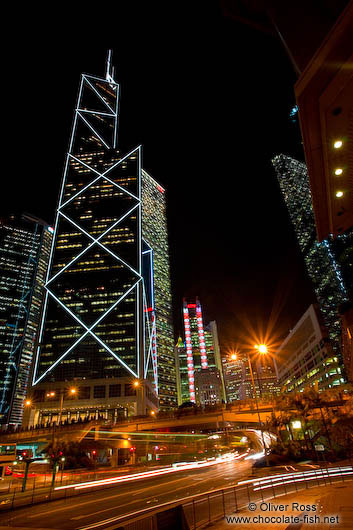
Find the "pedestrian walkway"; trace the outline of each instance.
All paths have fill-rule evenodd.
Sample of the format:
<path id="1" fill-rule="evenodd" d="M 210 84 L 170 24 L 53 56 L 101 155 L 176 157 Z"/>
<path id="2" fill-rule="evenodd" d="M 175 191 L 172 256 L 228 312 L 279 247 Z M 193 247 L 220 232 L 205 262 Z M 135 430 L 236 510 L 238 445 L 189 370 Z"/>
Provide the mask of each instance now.
<path id="1" fill-rule="evenodd" d="M 347 481 L 329 486 L 324 486 L 307 489 L 272 499 L 264 499 L 264 503 L 258 502 L 255 509 L 253 503 L 251 512 L 248 506 L 235 514 L 230 514 L 224 519 L 213 524 L 214 530 L 231 530 L 237 528 L 244 530 L 259 530 L 275 528 L 277 530 L 314 530 L 353 529 L 353 481 Z M 276 522 L 276 519 L 269 520 L 265 518 L 282 518 L 284 522 Z M 296 523 L 293 517 L 298 517 L 300 521 Z M 292 518 L 292 522 L 284 517 Z M 247 523 L 245 517 L 250 518 Z"/>

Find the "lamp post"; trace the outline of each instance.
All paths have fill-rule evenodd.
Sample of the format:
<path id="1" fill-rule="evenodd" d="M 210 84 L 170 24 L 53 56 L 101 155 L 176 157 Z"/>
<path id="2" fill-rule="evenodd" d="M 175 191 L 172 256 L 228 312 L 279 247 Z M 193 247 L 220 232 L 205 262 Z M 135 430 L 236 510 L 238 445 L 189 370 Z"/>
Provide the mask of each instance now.
<path id="1" fill-rule="evenodd" d="M 140 380 L 137 379 L 133 381 L 133 387 L 135 388 L 136 392 L 136 409 L 137 415 L 144 415 L 146 411 L 145 410 L 145 393 L 144 382 Z"/>
<path id="2" fill-rule="evenodd" d="M 259 422 L 260 426 L 262 441 L 264 449 L 266 462 L 266 465 L 269 466 L 269 461 L 267 451 L 267 447 L 265 443 L 262 422 L 260 416 L 258 405 L 257 395 L 253 373 L 250 356 L 248 353 L 247 356 L 249 367 L 252 384 L 256 408 Z M 264 354 L 268 352 L 266 345 L 262 344 L 260 345 L 256 345 L 255 348 L 262 354 Z"/>
<path id="3" fill-rule="evenodd" d="M 60 389 L 59 396 L 60 394 L 60 405 L 58 417 L 58 424 L 60 425 L 62 417 L 63 406 L 64 402 L 65 389 Z M 77 391 L 77 389 L 75 388 L 71 388 L 68 390 L 68 394 L 72 396 L 76 395 Z M 55 391 L 49 391 L 51 392 L 47 392 L 46 397 L 49 398 L 54 398 L 56 395 Z"/>
<path id="4" fill-rule="evenodd" d="M 23 424 L 28 426 L 29 427 L 32 420 L 32 399 L 27 397 L 24 401 L 24 407 Z"/>
<path id="5" fill-rule="evenodd" d="M 64 398 L 64 390 L 61 391 L 60 409 L 58 421 L 59 425 L 61 422 L 62 414 Z M 69 395 L 73 396 L 76 395 L 77 391 L 76 388 L 70 388 L 69 391 Z"/>
<path id="6" fill-rule="evenodd" d="M 61 460 L 62 464 L 61 465 L 61 485 L 63 481 L 63 475 L 65 463 L 66 458 L 64 457 L 62 457 Z"/>

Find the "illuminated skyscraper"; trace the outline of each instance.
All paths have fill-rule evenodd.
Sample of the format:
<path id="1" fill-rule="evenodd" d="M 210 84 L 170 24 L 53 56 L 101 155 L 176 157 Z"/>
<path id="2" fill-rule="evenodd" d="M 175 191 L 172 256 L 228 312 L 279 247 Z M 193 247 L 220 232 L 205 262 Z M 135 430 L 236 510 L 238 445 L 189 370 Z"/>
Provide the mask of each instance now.
<path id="1" fill-rule="evenodd" d="M 147 312 L 150 317 L 151 331 L 151 347 L 147 348 L 152 359 L 152 367 L 157 373 L 158 394 L 160 409 L 166 409 L 175 408 L 177 404 L 177 396 L 174 351 L 174 336 L 172 318 L 172 305 L 170 279 L 165 190 L 146 171 L 142 169 L 142 234 L 145 246 L 143 254 L 144 258 L 147 262 L 146 270 L 144 274 L 146 290 L 153 294 L 147 297 Z"/>
<path id="2" fill-rule="evenodd" d="M 227 399 L 227 403 L 254 397 L 254 391 L 250 372 L 248 356 L 238 353 L 235 358 L 223 358 L 223 369 Z M 273 358 L 264 358 L 257 356 L 251 356 L 251 360 L 255 386 L 257 397 L 262 398 L 269 398 L 280 393 L 280 388 L 277 377 L 275 364 Z"/>
<path id="3" fill-rule="evenodd" d="M 242 392 L 242 385 L 245 378 L 245 361 L 238 356 L 233 359 L 223 358 L 222 361 L 223 368 L 224 380 L 226 391 L 227 402 L 230 403 L 239 399 L 243 399 Z"/>
<path id="4" fill-rule="evenodd" d="M 119 415 L 139 413 L 158 406 L 156 392 L 160 392 L 161 408 L 168 408 L 176 403 L 176 386 L 173 377 L 173 355 L 168 252 L 164 191 L 142 168 L 142 149 L 140 145 L 123 156 L 117 149 L 119 86 L 114 80 L 109 56 L 105 78 L 82 74 L 78 99 L 55 224 L 55 234 L 46 286 L 46 312 L 42 323 L 40 344 L 37 352 L 32 384 L 37 415 L 35 422 L 58 420 L 59 395 L 66 395 L 69 384 L 78 388 L 76 401 L 66 401 L 61 418 L 103 416 L 113 420 Z M 47 389 L 54 384 L 57 391 L 53 400 L 46 399 Z M 137 378 L 140 382 L 138 388 L 133 385 Z M 171 380 L 165 375 L 168 368 Z"/>
<path id="5" fill-rule="evenodd" d="M 28 215 L 19 220 L 13 217 L 6 221 L 0 220 L 0 424 L 7 425 L 20 425 L 22 420 L 24 401 L 26 396 L 32 360 L 38 336 L 40 318 L 44 296 L 44 284 L 47 271 L 52 233 L 52 228 L 42 221 Z"/>
<path id="6" fill-rule="evenodd" d="M 222 369 L 216 322 L 211 322 L 208 326 L 204 327 L 201 304 L 197 298 L 195 303 L 188 303 L 184 298 L 183 307 L 183 312 L 185 335 L 185 349 L 182 348 L 179 341 L 175 351 L 178 358 L 180 384 L 179 393 L 179 402 L 189 401 L 196 402 L 195 379 L 195 373 L 201 370 L 215 370 L 219 371 L 221 386 L 221 392 L 222 399 L 225 399 L 225 395 Z"/>
<path id="7" fill-rule="evenodd" d="M 183 337 L 179 337 L 174 349 L 175 357 L 176 372 L 177 394 L 178 405 L 180 406 L 183 402 L 186 402 L 190 400 L 190 396 L 188 375 L 187 358 L 185 344 L 182 338 Z"/>
<path id="8" fill-rule="evenodd" d="M 315 223 L 308 177 L 305 164 L 285 155 L 277 155 L 272 162 L 277 174 L 278 181 L 294 228 L 299 246 L 304 258 L 307 270 L 315 291 L 325 325 L 335 353 L 340 354 L 341 327 L 338 306 L 348 301 L 350 296 L 349 291 L 353 283 L 352 251 L 353 247 L 353 230 L 339 236 L 334 240 L 330 237 L 319 243 L 317 239 Z"/>

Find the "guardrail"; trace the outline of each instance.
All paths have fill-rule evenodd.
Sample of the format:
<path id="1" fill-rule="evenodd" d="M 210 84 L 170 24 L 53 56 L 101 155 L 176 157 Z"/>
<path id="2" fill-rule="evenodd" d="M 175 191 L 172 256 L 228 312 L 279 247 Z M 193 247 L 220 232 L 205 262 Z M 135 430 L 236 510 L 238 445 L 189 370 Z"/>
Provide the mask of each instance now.
<path id="1" fill-rule="evenodd" d="M 180 523 L 178 528 L 195 530 L 233 513 L 253 502 L 262 502 L 266 500 L 314 486 L 330 485 L 338 481 L 352 480 L 353 476 L 353 466 L 332 466 L 300 472 L 281 473 L 248 480 L 240 481 L 237 485 L 210 491 L 169 502 L 154 508 L 147 508 L 133 514 L 121 515 L 83 527 L 78 530 L 91 530 L 102 527 L 106 530 L 132 530 L 159 529 L 159 521 L 176 520 Z M 0 511 L 8 511 L 16 508 L 34 504 L 74 497 L 83 493 L 81 489 L 70 488 L 60 489 L 49 488 L 36 494 L 34 490 L 18 496 L 15 494 L 3 497 L 0 502 Z M 85 493 L 93 493 L 98 490 L 116 487 L 115 483 L 95 486 Z"/>
<path id="2" fill-rule="evenodd" d="M 145 509 L 128 515 L 114 517 L 85 526 L 78 530 L 94 530 L 98 528 L 104 528 L 104 530 L 140 530 L 166 528 L 169 523 L 170 528 L 179 528 L 183 530 L 195 530 L 237 512 L 251 503 L 263 502 L 284 495 L 313 487 L 330 485 L 339 481 L 353 480 L 353 466 L 337 467 L 313 469 L 309 471 L 274 475 L 240 482 L 238 485 L 207 492 L 194 496 L 163 504 L 158 507 Z"/>

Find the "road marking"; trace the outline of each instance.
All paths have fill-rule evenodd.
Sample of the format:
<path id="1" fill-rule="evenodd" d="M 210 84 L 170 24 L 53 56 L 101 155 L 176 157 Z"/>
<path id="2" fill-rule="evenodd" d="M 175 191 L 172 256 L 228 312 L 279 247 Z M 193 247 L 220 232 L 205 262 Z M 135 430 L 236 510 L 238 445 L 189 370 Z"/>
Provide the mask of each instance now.
<path id="1" fill-rule="evenodd" d="M 134 496 L 135 496 L 146 490 L 150 490 L 157 487 L 158 488 L 162 485 L 156 485 L 154 486 L 148 486 L 139 490 L 131 495 Z M 185 481 L 186 479 L 184 476 L 183 478 L 177 479 L 173 481 L 168 481 L 168 485 L 172 483 L 175 483 L 181 481 Z"/>
<path id="2" fill-rule="evenodd" d="M 90 524 L 84 527 L 77 527 L 77 530 L 90 530 L 108 523 L 116 522 L 129 516 L 130 517 L 133 515 L 137 515 L 141 513 L 147 512 L 151 510 L 151 506 L 131 513 L 117 516 Z M 178 499 L 173 500 L 175 501 L 169 501 L 158 505 L 154 508 L 159 508 L 165 506 L 172 505 L 176 503 L 180 503 L 190 500 L 190 495 L 186 497 Z M 203 492 L 206 494 L 209 492 Z"/>
<path id="3" fill-rule="evenodd" d="M 75 504 L 66 505 L 60 508 L 55 509 L 54 511 L 59 511 L 66 510 L 82 506 L 89 504 L 96 503 L 98 499 L 92 499 L 92 500 Z M 125 493 L 120 493 L 106 497 L 102 499 L 104 501 L 116 498 L 122 496 L 131 495 L 131 492 L 123 492 Z M 35 518 L 43 516 L 41 515 L 52 514 L 54 510 L 49 510 L 47 511 L 42 511 L 39 513 L 27 516 L 29 518 Z M 134 495 L 138 494 L 147 489 L 151 489 L 156 487 L 160 487 L 162 485 L 158 485 L 145 487 L 138 490 Z M 173 481 L 168 481 L 167 484 L 169 484 L 173 482 L 177 482 L 182 480 L 186 481 L 186 477 L 184 477 Z M 72 499 L 73 498 L 68 496 L 66 500 Z M 59 501 L 64 499 L 58 499 Z M 21 515 L 17 517 L 21 517 Z"/>
<path id="4" fill-rule="evenodd" d="M 115 506 L 108 508 L 88 514 L 86 514 L 70 518 L 70 520 L 79 520 L 85 518 L 91 517 L 91 516 L 110 511 L 116 508 Z M 119 507 L 120 508 L 133 504 L 137 502 L 144 502 L 148 503 L 151 502 L 151 499 L 148 497 L 144 499 L 137 499 L 131 502 L 124 504 L 120 504 Z M 165 492 L 160 494 L 161 496 L 166 495 L 172 494 L 177 491 L 181 489 L 184 490 L 186 486 L 182 486 L 184 487 L 177 488 L 172 491 Z M 152 497 L 152 500 L 155 498 L 156 497 Z M 159 486 L 153 486 L 156 487 L 161 487 Z M 183 480 L 185 481 L 185 477 Z M 144 488 L 147 489 L 149 488 Z"/>
<path id="5" fill-rule="evenodd" d="M 62 511 L 75 509 L 87 505 L 97 503 L 97 498 L 96 498 L 89 501 L 81 502 L 74 504 L 71 503 L 64 506 L 49 510 L 36 513 L 31 515 L 27 515 L 26 518 L 38 518 L 44 515 L 51 514 Z M 130 491 L 123 493 L 119 493 L 106 497 L 102 499 L 104 501 L 117 498 L 121 496 L 127 495 L 131 495 Z M 190 474 L 186 479 L 190 479 L 193 475 L 199 475 L 193 480 L 196 480 L 200 482 L 205 481 L 205 477 L 200 477 L 197 469 L 195 472 Z M 211 481 L 216 478 L 223 473 L 215 473 L 216 477 L 214 477 L 212 472 L 212 477 L 207 477 L 206 481 Z M 150 489 L 154 487 L 160 487 L 161 485 L 151 486 L 145 487 L 140 489 L 138 493 L 146 489 Z M 58 499 L 57 502 L 66 502 L 73 499 L 73 497 L 67 497 L 67 499 Z M 22 513 L 18 515 L 13 517 L 12 519 L 19 519 L 25 515 Z M 176 479 L 176 481 L 182 480 L 186 480 L 185 476 L 180 479 Z M 169 480 L 165 485 L 170 484 Z M 182 487 L 177 489 L 183 489 Z M 167 493 L 173 493 L 172 491 Z"/>
<path id="6" fill-rule="evenodd" d="M 78 508 L 82 506 L 94 503 L 97 503 L 97 499 L 92 499 L 92 500 L 76 504 L 72 504 L 64 506 L 60 508 L 55 509 L 54 512 L 65 510 L 68 510 L 74 508 Z M 27 516 L 29 518 L 35 518 L 40 517 L 43 515 L 49 514 L 53 514 L 53 510 L 49 510 L 44 512 L 43 511 L 39 513 Z M 113 495 L 106 497 L 104 497 L 104 501 L 116 498 L 122 496 L 126 495 L 130 495 L 130 492 L 124 492 L 126 493 L 121 493 Z M 73 498 L 72 497 L 69 497 L 65 500 L 69 500 Z M 59 499 L 57 500 L 61 500 L 63 499 Z M 21 517 L 21 514 L 20 516 L 17 517 Z"/>

